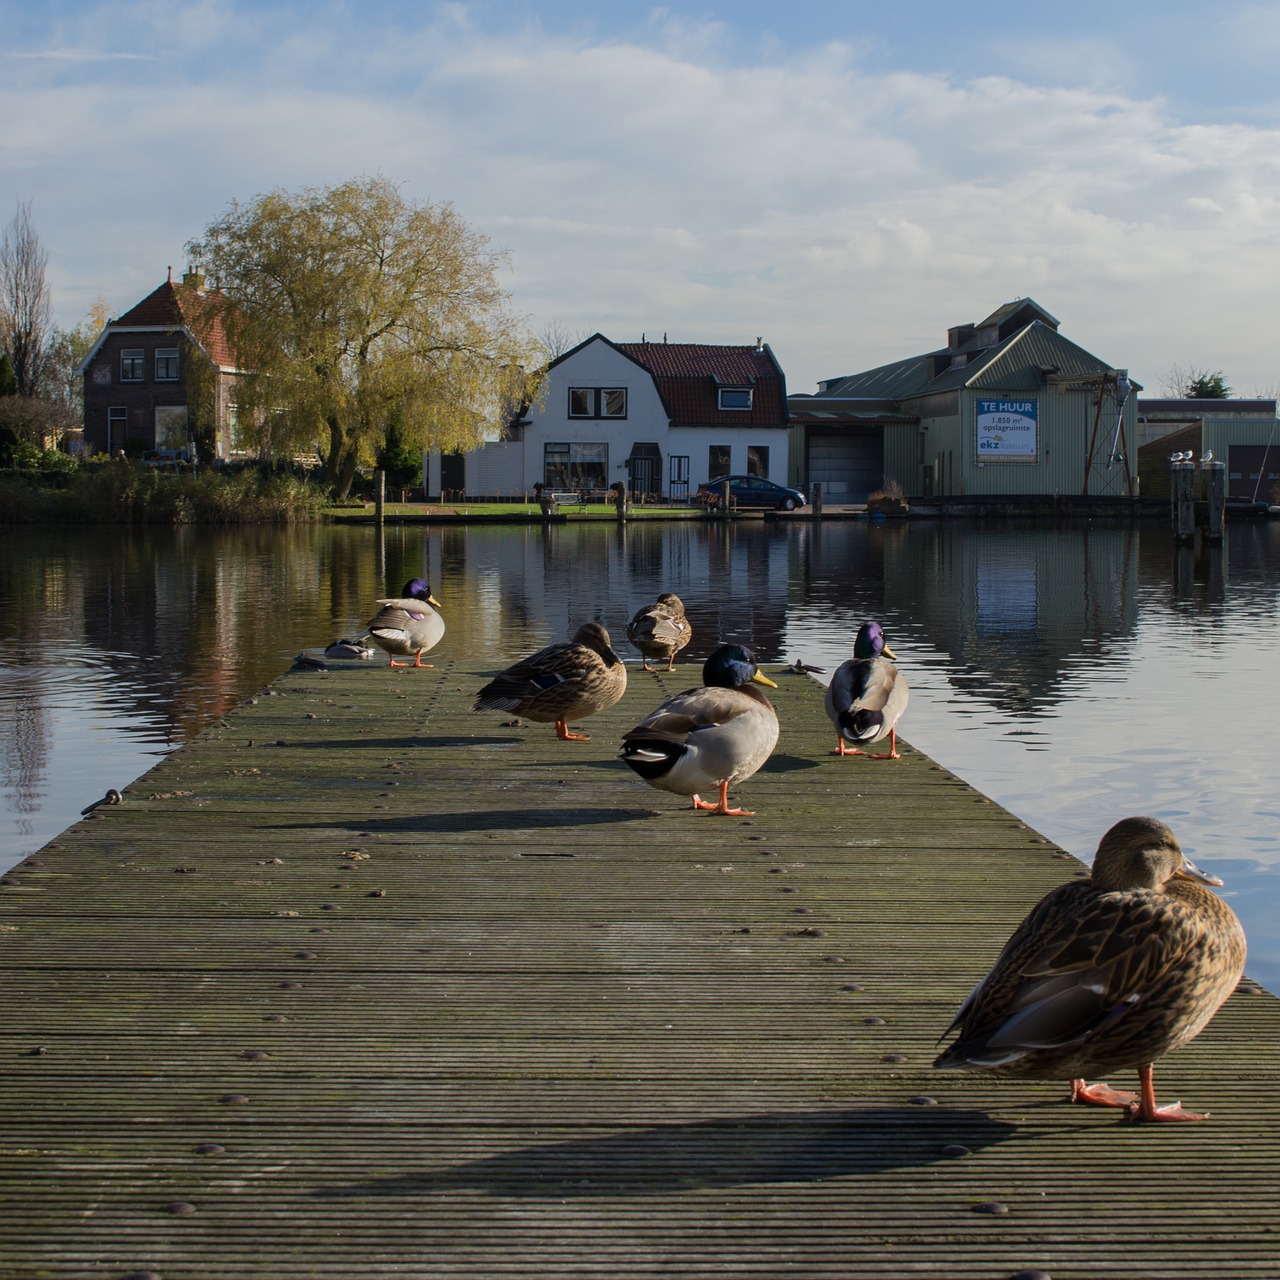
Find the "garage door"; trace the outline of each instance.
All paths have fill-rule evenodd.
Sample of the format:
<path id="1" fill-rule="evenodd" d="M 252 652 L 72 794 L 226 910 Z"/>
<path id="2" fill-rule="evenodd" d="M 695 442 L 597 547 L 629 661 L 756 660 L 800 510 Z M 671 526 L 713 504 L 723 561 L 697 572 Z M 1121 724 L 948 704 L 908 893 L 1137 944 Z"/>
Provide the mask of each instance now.
<path id="1" fill-rule="evenodd" d="M 822 483 L 824 503 L 864 503 L 869 493 L 882 487 L 884 468 L 883 427 L 846 428 L 837 434 L 809 435 L 807 476 L 810 484 Z"/>
<path id="2" fill-rule="evenodd" d="M 1280 492 L 1280 443 L 1269 447 L 1263 446 L 1229 445 L 1227 451 L 1227 492 L 1229 499 L 1236 501 L 1257 501 L 1275 503 Z"/>

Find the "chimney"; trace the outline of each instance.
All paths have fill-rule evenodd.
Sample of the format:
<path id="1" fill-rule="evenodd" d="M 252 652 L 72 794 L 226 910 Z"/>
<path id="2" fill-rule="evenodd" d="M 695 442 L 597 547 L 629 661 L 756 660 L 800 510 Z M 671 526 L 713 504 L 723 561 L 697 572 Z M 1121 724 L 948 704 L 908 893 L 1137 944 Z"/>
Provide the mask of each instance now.
<path id="1" fill-rule="evenodd" d="M 183 285 L 193 289 L 198 293 L 203 293 L 205 286 L 205 276 L 200 272 L 189 269 L 183 275 Z"/>
<path id="2" fill-rule="evenodd" d="M 755 341 L 756 343 L 755 348 L 756 354 L 762 354 L 764 350 L 764 341 L 762 336 L 757 336 Z"/>

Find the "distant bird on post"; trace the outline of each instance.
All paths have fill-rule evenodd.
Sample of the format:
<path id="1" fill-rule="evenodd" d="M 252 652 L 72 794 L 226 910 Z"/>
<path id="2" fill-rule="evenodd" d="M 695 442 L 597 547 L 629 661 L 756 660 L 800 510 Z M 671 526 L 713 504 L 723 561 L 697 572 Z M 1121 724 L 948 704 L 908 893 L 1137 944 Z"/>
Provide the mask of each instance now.
<path id="1" fill-rule="evenodd" d="M 627 639 L 642 655 L 642 668 L 648 672 L 650 659 L 666 659 L 668 672 L 673 669 L 675 655 L 690 643 L 692 632 L 691 626 L 686 617 L 682 600 L 675 593 L 665 592 L 658 596 L 655 603 L 643 607 L 634 614 L 627 626 Z"/>
<path id="2" fill-rule="evenodd" d="M 367 625 L 366 632 L 373 642 L 389 654 L 391 667 L 409 666 L 429 668 L 432 664 L 422 662 L 422 654 L 437 645 L 445 633 L 445 623 L 436 609 L 440 607 L 425 579 L 415 577 L 405 584 L 401 598 L 377 600 L 379 611 Z M 404 656 L 415 655 L 413 664 L 396 662 L 396 654 Z"/>
<path id="3" fill-rule="evenodd" d="M 558 739 L 569 741 L 588 741 L 590 736 L 569 731 L 567 720 L 591 716 L 615 704 L 624 694 L 627 681 L 625 665 L 612 648 L 608 631 L 600 623 L 590 622 L 578 628 L 570 642 L 548 646 L 503 671 L 478 692 L 473 709 L 514 712 L 533 721 L 554 722 Z"/>
<path id="4" fill-rule="evenodd" d="M 958 1039 L 935 1060 L 934 1067 L 985 1070 L 997 1075 L 1069 1079 L 1071 1101 L 1126 1108 L 1131 1119 L 1143 1121 L 1195 1121 L 1208 1114 L 1184 1110 L 1178 1102 L 1157 1107 L 1152 1078 L 1154 1060 L 1194 1039 L 1232 992 L 1243 972 L 1246 950 L 1245 933 L 1229 905 L 1204 886 L 1223 883 L 1190 864 L 1169 826 L 1152 817 L 1129 817 L 1114 825 L 1101 839 L 1089 878 L 1067 882 L 1044 897 L 1016 929 L 990 970 L 964 1002 L 943 1037 L 958 1030 Z M 1140 1090 L 1136 1096 L 1084 1078 L 1137 1068 Z"/>
<path id="5" fill-rule="evenodd" d="M 889 738 L 889 752 L 869 756 L 873 759 L 896 759 L 901 756 L 896 749 L 896 726 L 907 706 L 909 694 L 905 678 L 891 660 L 897 657 L 886 643 L 881 627 L 875 622 L 861 625 L 855 640 L 853 658 L 842 663 L 836 670 L 826 692 L 825 703 L 827 713 L 838 733 L 837 755 L 868 755 L 861 748 Z"/>

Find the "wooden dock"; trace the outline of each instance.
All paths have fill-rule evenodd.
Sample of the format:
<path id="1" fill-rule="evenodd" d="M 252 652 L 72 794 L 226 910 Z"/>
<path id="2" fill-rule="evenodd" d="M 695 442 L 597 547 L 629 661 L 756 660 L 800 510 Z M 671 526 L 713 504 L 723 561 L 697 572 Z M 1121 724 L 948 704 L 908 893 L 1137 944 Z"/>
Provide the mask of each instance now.
<path id="1" fill-rule="evenodd" d="M 782 741 L 768 769 L 733 793 L 756 817 L 717 819 L 643 786 L 615 757 L 620 736 L 663 696 L 699 680 L 695 663 L 658 676 L 634 669 L 623 703 L 586 723 L 591 743 L 559 743 L 548 725 L 515 726 L 469 708 L 487 674 L 442 657 L 432 670 L 390 671 L 380 663 L 289 674 L 7 875 L 0 884 L 0 1276 L 5 1280 L 405 1280 L 520 1278 L 936 1277 L 940 1280 L 1263 1277 L 1280 1276 L 1280 1003 L 1246 981 L 1200 1039 L 1156 1068 L 1159 1097 L 1214 1112 L 1205 1125 L 1129 1126 L 1117 1112 L 1066 1105 L 1065 1086 L 932 1071 L 935 1040 L 1030 903 L 1081 868 L 1076 861 L 908 745 L 899 763 L 834 758 L 819 684 L 778 672 Z M 1098 813 L 1099 832 L 1124 814 Z"/>

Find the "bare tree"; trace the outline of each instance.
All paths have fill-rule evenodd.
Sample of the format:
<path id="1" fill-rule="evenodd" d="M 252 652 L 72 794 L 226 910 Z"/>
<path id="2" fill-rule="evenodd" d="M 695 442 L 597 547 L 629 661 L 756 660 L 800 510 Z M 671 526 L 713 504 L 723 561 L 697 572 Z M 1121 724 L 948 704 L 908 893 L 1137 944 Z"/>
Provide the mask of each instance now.
<path id="1" fill-rule="evenodd" d="M 0 321 L 4 322 L 0 340 L 11 361 L 19 395 L 30 397 L 38 394 L 48 355 L 52 317 L 52 300 L 47 281 L 48 256 L 32 223 L 30 202 L 19 202 L 15 216 L 0 238 Z"/>
<path id="2" fill-rule="evenodd" d="M 590 335 L 579 329 L 572 329 L 556 317 L 545 322 L 537 331 L 535 337 L 545 356 L 547 362 L 554 360 L 582 342 Z"/>

